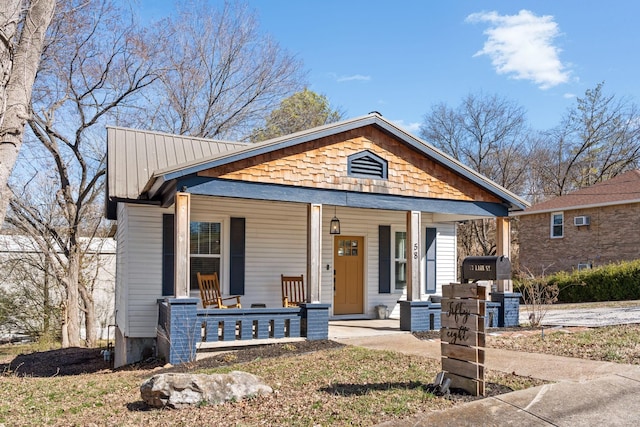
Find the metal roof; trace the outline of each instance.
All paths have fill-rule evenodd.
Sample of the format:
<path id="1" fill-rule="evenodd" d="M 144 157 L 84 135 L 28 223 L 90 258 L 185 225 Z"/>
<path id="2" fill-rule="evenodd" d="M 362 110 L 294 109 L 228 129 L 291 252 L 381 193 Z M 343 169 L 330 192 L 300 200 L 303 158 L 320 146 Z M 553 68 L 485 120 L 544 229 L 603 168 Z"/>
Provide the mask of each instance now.
<path id="1" fill-rule="evenodd" d="M 425 141 L 418 138 L 392 123 L 375 112 L 368 115 L 322 126 L 265 141 L 260 143 L 247 145 L 237 149 L 219 153 L 213 156 L 158 170 L 152 177 L 147 187 L 152 195 L 158 192 L 165 183 L 170 181 L 208 169 L 303 143 L 369 125 L 375 125 L 427 156 L 442 164 L 446 167 L 463 176 L 508 203 L 513 210 L 520 210 L 530 206 L 528 202 L 437 149 Z"/>
<path id="2" fill-rule="evenodd" d="M 174 167 L 191 162 L 214 157 L 224 152 L 246 146 L 246 143 L 221 141 L 142 130 L 117 127 L 107 127 L 108 199 L 138 199 L 155 171 Z"/>
<path id="3" fill-rule="evenodd" d="M 365 116 L 334 123 L 254 144 L 247 144 L 216 141 L 144 131 L 118 128 L 108 128 L 108 136 L 109 164 L 108 199 L 125 199 L 156 198 L 163 192 L 165 186 L 177 179 L 215 167 L 293 146 L 317 139 L 371 125 L 376 126 L 421 153 L 473 182 L 502 200 L 512 210 L 521 210 L 529 206 L 528 202 L 437 149 L 428 143 L 414 136 L 374 112 Z M 203 152 L 207 145 L 212 150 L 207 153 Z"/>

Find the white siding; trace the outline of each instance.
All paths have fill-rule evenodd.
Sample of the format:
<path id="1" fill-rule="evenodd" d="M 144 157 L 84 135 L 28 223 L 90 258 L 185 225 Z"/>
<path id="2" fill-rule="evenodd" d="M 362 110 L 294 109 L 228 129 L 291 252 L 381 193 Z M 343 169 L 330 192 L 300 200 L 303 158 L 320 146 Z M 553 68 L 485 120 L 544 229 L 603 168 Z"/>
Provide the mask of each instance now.
<path id="1" fill-rule="evenodd" d="M 441 296 L 442 290 L 442 286 L 453 282 L 457 282 L 457 270 L 456 259 L 457 247 L 456 228 L 455 223 L 441 223 L 432 225 L 437 228 L 436 255 L 436 272 L 437 294 Z"/>
<path id="2" fill-rule="evenodd" d="M 281 306 L 280 274 L 291 275 L 304 274 L 306 279 L 307 247 L 307 206 L 303 204 L 267 202 L 226 198 L 193 197 L 192 202 L 192 220 L 212 220 L 233 217 L 244 217 L 246 222 L 245 285 L 245 293 L 241 301 L 244 307 L 249 307 L 253 303 L 264 303 L 271 307 Z M 229 293 L 228 276 L 222 275 L 221 280 L 224 293 Z M 228 220 L 225 226 L 228 231 Z M 224 245 L 228 246 L 228 238 Z M 197 292 L 192 296 L 199 296 Z M 224 260 L 228 262 L 228 257 Z"/>
<path id="3" fill-rule="evenodd" d="M 128 271 L 127 241 L 128 213 L 127 205 L 119 203 L 117 208 L 118 212 L 117 214 L 118 218 L 116 236 L 117 243 L 116 264 L 115 306 L 115 323 L 124 335 L 128 332 L 126 327 L 127 309 L 126 287 Z"/>
<path id="4" fill-rule="evenodd" d="M 137 205 L 128 205 L 119 212 L 118 229 L 118 296 L 117 316 L 118 326 L 125 336 L 132 337 L 150 337 L 155 336 L 158 310 L 157 299 L 162 298 L 162 214 L 168 212 L 157 207 Z M 121 310 L 125 311 L 124 315 Z"/>
<path id="5" fill-rule="evenodd" d="M 406 293 L 393 292 L 382 294 L 378 292 L 378 282 L 379 274 L 378 267 L 379 245 L 378 225 L 391 225 L 392 232 L 406 229 L 406 212 L 400 211 L 386 211 L 366 209 L 356 209 L 338 208 L 336 214 L 341 222 L 341 236 L 365 236 L 365 289 L 364 314 L 375 318 L 375 305 L 386 305 L 393 316 L 399 316 L 399 308 L 398 299 L 406 300 Z M 451 223 L 431 223 L 432 215 L 428 213 L 422 213 L 421 226 L 422 244 L 421 262 L 423 272 L 425 264 L 424 229 L 428 227 L 437 227 L 436 248 L 436 269 L 437 293 L 441 295 L 441 286 L 455 280 L 456 262 L 455 253 L 455 225 Z M 323 222 L 323 265 L 322 302 L 333 304 L 333 236 L 329 235 L 329 223 L 334 214 L 334 210 L 330 206 L 325 206 Z M 421 293 L 425 288 L 425 276 L 421 273 Z M 422 299 L 427 299 L 429 295 L 423 294 Z"/>
<path id="6" fill-rule="evenodd" d="M 223 244 L 228 254 L 229 217 L 243 217 L 246 221 L 245 288 L 242 304 L 247 307 L 254 303 L 264 303 L 271 307 L 281 307 L 280 275 L 304 274 L 307 280 L 307 204 L 272 202 L 225 198 L 194 196 L 192 200 L 191 221 L 219 221 L 223 223 Z M 161 297 L 162 247 L 162 213 L 170 211 L 148 206 L 129 205 L 119 210 L 118 249 L 118 324 L 128 337 L 154 337 L 158 310 L 156 300 Z M 378 225 L 390 225 L 394 231 L 406 228 L 406 212 L 365 209 L 338 208 L 336 214 L 341 223 L 342 236 L 363 236 L 365 248 L 365 291 L 364 295 L 365 315 L 373 317 L 376 304 L 383 304 L 397 311 L 397 300 L 406 298 L 400 293 L 382 294 L 378 293 Z M 430 213 L 423 213 L 421 228 L 437 227 L 437 273 L 438 293 L 442 285 L 455 280 L 455 225 L 447 223 L 432 224 Z M 333 304 L 333 237 L 329 233 L 329 223 L 334 214 L 334 207 L 325 205 L 323 211 L 321 302 Z M 225 257 L 221 278 L 224 293 L 229 294 L 228 257 Z M 421 254 L 424 266 L 424 246 Z M 199 297 L 197 290 L 192 296 Z"/>

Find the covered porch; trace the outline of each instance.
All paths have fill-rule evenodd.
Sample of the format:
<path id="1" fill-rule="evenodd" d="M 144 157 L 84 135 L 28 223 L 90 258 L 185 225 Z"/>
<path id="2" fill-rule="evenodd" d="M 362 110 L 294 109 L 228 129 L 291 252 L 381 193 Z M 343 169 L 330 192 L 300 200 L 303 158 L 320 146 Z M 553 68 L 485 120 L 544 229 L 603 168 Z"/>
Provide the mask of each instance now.
<path id="1" fill-rule="evenodd" d="M 302 203 L 293 201 L 264 201 L 229 199 L 217 196 L 178 192 L 175 200 L 174 237 L 176 244 L 174 294 L 159 301 L 157 336 L 159 353 L 173 363 L 188 360 L 195 356 L 196 349 L 205 346 L 222 347 L 278 339 L 329 339 L 329 319 L 373 319 L 377 316 L 376 307 L 382 305 L 389 307 L 389 314 L 398 319 L 398 329 L 406 331 L 419 331 L 439 329 L 441 306 L 430 297 L 438 295 L 442 284 L 456 280 L 456 265 L 445 260 L 455 257 L 453 251 L 444 258 L 445 244 L 441 243 L 441 259 L 434 254 L 437 244 L 437 234 L 440 229 L 442 242 L 455 237 L 455 223 L 462 215 L 342 206 Z M 222 309 L 203 308 L 193 278 L 200 259 L 193 256 L 194 223 L 199 224 L 211 214 L 210 206 L 216 205 L 217 214 L 224 213 L 230 218 L 243 218 L 244 230 L 242 234 L 245 248 L 243 256 L 229 257 L 229 265 L 220 264 L 219 270 L 226 295 L 241 294 L 242 308 Z M 299 308 L 283 308 L 279 279 L 281 274 L 292 274 L 304 271 L 306 303 Z M 358 242 L 357 250 L 362 259 L 358 267 L 360 274 L 348 278 L 359 283 L 360 292 L 343 296 L 335 290 L 340 286 L 336 274 L 342 267 L 340 258 L 356 251 L 353 242 Z M 267 258 L 258 262 L 258 256 L 250 254 L 261 241 L 277 239 L 284 235 L 293 247 L 283 248 L 285 257 L 272 252 L 259 256 Z M 391 242 L 384 243 L 392 229 L 401 229 L 403 247 L 414 249 L 405 253 L 400 263 L 395 255 L 381 253 Z M 287 222 L 273 223 L 273 213 L 259 215 L 248 211 L 264 211 L 269 208 L 288 218 Z M 402 268 L 403 283 L 399 293 L 395 288 L 396 276 L 393 266 Z M 331 234 L 331 223 L 338 211 L 342 234 Z M 343 298 L 342 305 L 352 310 L 336 312 L 336 298 Z M 220 236 L 238 234 L 233 231 L 225 232 L 224 223 L 220 229 Z M 508 235 L 508 221 L 501 218 L 499 222 Z M 439 282 L 435 280 L 439 262 L 443 264 Z M 499 308 L 496 304 L 494 318 L 497 326 Z M 258 264 L 250 267 L 246 265 L 250 258 Z M 268 222 L 270 230 L 264 232 L 264 222 Z M 349 248 L 342 247 L 346 238 Z M 395 226 L 379 225 L 381 221 Z"/>
<path id="2" fill-rule="evenodd" d="M 152 336 L 161 355 L 183 347 L 180 359 L 191 358 L 198 345 L 273 339 L 328 339 L 329 319 L 375 319 L 377 306 L 388 306 L 391 317 L 399 319 L 400 330 L 438 329 L 440 305 L 429 297 L 440 295 L 442 285 L 458 281 L 456 258 L 456 224 L 461 221 L 485 218 L 495 218 L 498 232 L 498 255 L 509 255 L 509 211 L 523 208 L 524 201 L 375 114 L 256 144 L 227 146 L 221 143 L 126 129 L 109 129 L 109 152 L 128 152 L 133 155 L 120 158 L 110 155 L 109 202 L 111 217 L 118 219 L 119 276 L 118 331 L 124 358 L 135 351 L 135 341 L 147 346 Z M 214 309 L 201 307 L 195 275 L 217 273 L 224 296 L 240 296 L 242 308 Z M 304 275 L 305 301 L 299 308 L 282 307 L 280 275 Z M 168 161 L 164 166 L 148 163 L 140 170 L 143 161 L 132 154 L 149 153 Z M 138 169 L 139 179 L 134 183 L 110 177 L 133 176 L 127 162 Z M 511 290 L 509 280 L 498 284 L 498 293 L 508 294 Z M 186 146 L 194 150 L 179 157 L 168 154 Z M 198 155 L 208 144 L 219 151 Z"/>

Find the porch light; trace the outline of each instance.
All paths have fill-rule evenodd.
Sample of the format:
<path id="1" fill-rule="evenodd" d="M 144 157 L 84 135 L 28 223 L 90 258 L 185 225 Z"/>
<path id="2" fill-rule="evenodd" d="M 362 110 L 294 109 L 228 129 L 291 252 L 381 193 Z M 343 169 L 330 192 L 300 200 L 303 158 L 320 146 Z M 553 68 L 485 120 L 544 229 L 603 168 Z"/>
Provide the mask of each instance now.
<path id="1" fill-rule="evenodd" d="M 334 205 L 334 216 L 331 221 L 330 224 L 330 234 L 333 235 L 338 235 L 341 233 L 340 228 L 340 222 L 336 215 L 336 208 Z"/>

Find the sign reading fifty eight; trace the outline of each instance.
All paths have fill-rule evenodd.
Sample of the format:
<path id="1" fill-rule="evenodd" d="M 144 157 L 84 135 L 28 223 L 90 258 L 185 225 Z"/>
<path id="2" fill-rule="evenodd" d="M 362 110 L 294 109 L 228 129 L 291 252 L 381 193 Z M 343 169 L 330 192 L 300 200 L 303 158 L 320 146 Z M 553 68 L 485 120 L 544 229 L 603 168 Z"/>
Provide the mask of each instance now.
<path id="1" fill-rule="evenodd" d="M 484 395 L 484 353 L 485 337 L 484 330 L 486 287 L 475 284 L 452 284 L 443 286 L 442 313 L 441 319 L 442 365 L 447 377 L 451 379 L 451 387 L 462 388 L 475 395 Z"/>

